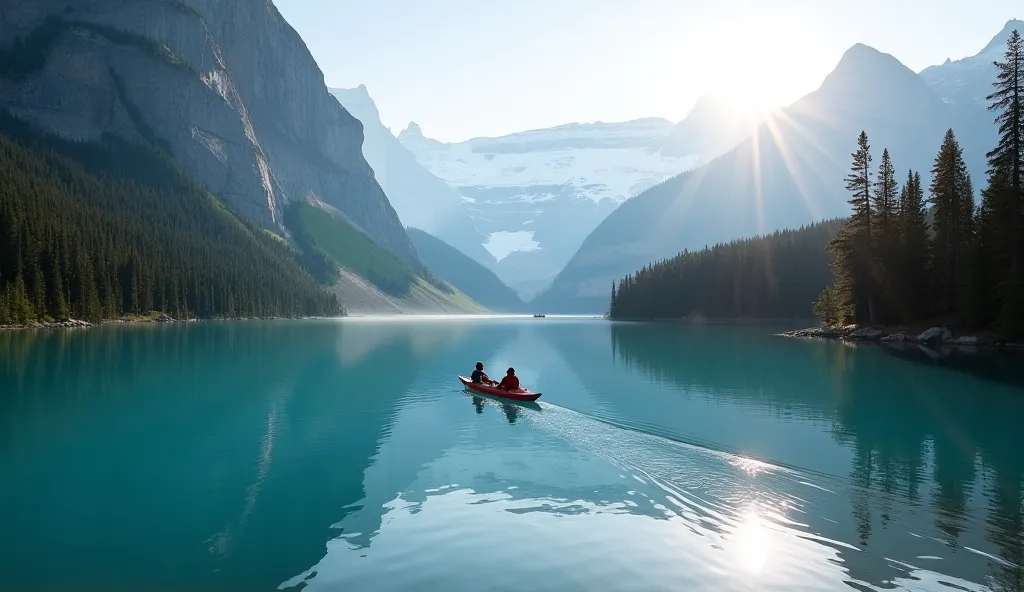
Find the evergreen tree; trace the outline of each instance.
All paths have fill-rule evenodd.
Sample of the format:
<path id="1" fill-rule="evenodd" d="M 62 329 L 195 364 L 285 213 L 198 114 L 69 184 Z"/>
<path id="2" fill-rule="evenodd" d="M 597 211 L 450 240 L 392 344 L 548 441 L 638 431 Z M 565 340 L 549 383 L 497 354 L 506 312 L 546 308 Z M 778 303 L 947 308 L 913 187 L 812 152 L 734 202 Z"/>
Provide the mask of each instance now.
<path id="1" fill-rule="evenodd" d="M 824 325 L 831 326 L 842 326 L 853 313 L 849 308 L 849 304 L 843 301 L 835 285 L 831 284 L 824 288 L 818 298 L 812 305 L 812 312 L 819 317 Z"/>
<path id="2" fill-rule="evenodd" d="M 874 207 L 874 235 L 872 239 L 875 265 L 873 267 L 875 284 L 880 287 L 880 295 L 885 298 L 880 312 L 881 320 L 889 323 L 893 320 L 899 297 L 898 291 L 893 289 L 896 284 L 898 237 L 897 215 L 898 205 L 897 191 L 898 187 L 895 177 L 895 170 L 888 150 L 884 149 L 874 187 L 873 203 Z"/>
<path id="3" fill-rule="evenodd" d="M 792 230 L 780 231 L 767 236 L 738 240 L 697 251 L 685 251 L 672 258 L 645 266 L 640 270 L 623 278 L 613 290 L 612 318 L 636 318 L 659 319 L 698 316 L 713 318 L 748 318 L 777 319 L 806 317 L 808 305 L 830 281 L 829 257 L 823 248 L 838 232 L 844 221 L 831 220 Z"/>
<path id="4" fill-rule="evenodd" d="M 937 300 L 935 313 L 944 314 L 966 310 L 967 304 L 966 294 L 969 283 L 969 256 L 972 242 L 971 215 L 966 213 L 973 213 L 973 192 L 969 174 L 959 145 L 951 128 L 946 134 L 933 166 L 930 201 L 934 206 L 935 262 L 935 293 Z"/>
<path id="5" fill-rule="evenodd" d="M 69 313 L 63 280 L 59 266 L 55 266 L 53 273 L 53 279 L 50 285 L 50 309 L 53 317 L 58 320 L 64 320 L 68 318 Z"/>
<path id="6" fill-rule="evenodd" d="M 609 316 L 614 316 L 616 309 L 617 300 L 616 285 L 614 279 L 612 282 L 610 301 L 609 308 Z"/>
<path id="7" fill-rule="evenodd" d="M 336 300 L 300 265 L 296 252 L 248 221 L 234 214 L 188 177 L 166 156 L 107 137 L 100 144 L 73 143 L 38 132 L 0 109 L 0 324 L 26 324 L 45 317 L 97 320 L 126 312 L 172 311 L 180 317 L 312 315 L 343 314 Z"/>
<path id="8" fill-rule="evenodd" d="M 870 147 L 866 133 L 862 131 L 858 138 L 858 148 L 852 155 L 851 173 L 847 177 L 846 187 L 852 194 L 850 201 L 853 213 L 835 239 L 829 243 L 827 250 L 833 257 L 832 265 L 835 278 L 835 298 L 852 311 L 852 321 L 876 323 L 875 296 L 875 259 L 872 245 L 873 239 L 872 183 L 870 169 L 871 160 Z"/>
<path id="9" fill-rule="evenodd" d="M 884 149 L 875 185 L 874 203 L 875 217 L 876 245 L 894 237 L 898 204 L 897 199 L 898 184 L 895 179 L 895 172 L 888 149 Z"/>
<path id="10" fill-rule="evenodd" d="M 989 109 L 997 113 L 996 122 L 999 127 L 999 140 L 996 148 L 988 153 L 988 185 L 983 194 L 983 209 L 985 214 L 980 218 L 982 239 L 983 258 L 988 259 L 989 280 L 996 283 L 996 301 L 990 309 L 998 312 L 1000 328 L 1009 336 L 1016 337 L 1024 334 L 1024 276 L 1022 272 L 1021 209 L 1024 202 L 1024 94 L 1024 46 L 1019 32 L 1014 30 L 1008 40 L 1004 61 L 995 63 L 998 72 L 994 91 L 988 98 L 991 102 Z"/>
<path id="11" fill-rule="evenodd" d="M 923 191 L 919 173 L 908 171 L 907 180 L 901 190 L 898 209 L 899 241 L 899 253 L 898 280 L 900 301 L 900 317 L 904 320 L 911 321 L 920 319 L 927 303 L 927 293 L 929 284 L 931 246 L 926 214 Z"/>

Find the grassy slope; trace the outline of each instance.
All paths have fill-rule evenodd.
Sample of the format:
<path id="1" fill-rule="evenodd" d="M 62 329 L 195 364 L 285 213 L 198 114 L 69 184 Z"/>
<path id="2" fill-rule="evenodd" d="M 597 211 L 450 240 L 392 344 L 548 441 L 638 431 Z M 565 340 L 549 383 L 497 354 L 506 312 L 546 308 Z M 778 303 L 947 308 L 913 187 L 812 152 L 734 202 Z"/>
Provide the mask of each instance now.
<path id="1" fill-rule="evenodd" d="M 526 307 L 515 291 L 504 284 L 493 272 L 444 241 L 416 228 L 408 228 L 408 234 L 420 256 L 430 269 L 452 285 L 491 310 L 503 312 L 520 312 Z"/>
<path id="2" fill-rule="evenodd" d="M 448 284 L 440 282 L 431 283 L 414 272 L 393 254 L 378 245 L 366 235 L 347 224 L 334 218 L 330 213 L 304 203 L 299 206 L 299 219 L 305 230 L 320 249 L 336 263 L 368 281 L 403 309 L 418 312 L 485 312 L 482 306 Z"/>

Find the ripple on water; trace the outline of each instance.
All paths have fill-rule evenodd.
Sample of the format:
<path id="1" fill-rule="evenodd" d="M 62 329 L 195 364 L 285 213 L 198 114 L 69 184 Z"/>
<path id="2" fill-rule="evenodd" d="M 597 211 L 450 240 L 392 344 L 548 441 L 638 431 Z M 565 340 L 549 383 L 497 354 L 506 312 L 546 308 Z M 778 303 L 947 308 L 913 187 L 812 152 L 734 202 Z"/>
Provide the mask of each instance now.
<path id="1" fill-rule="evenodd" d="M 544 405 L 542 411 L 521 414 L 531 429 L 529 441 L 499 451 L 487 440 L 449 452 L 437 472 L 466 485 L 435 485 L 400 494 L 386 504 L 387 512 L 368 549 L 345 536 L 329 542 L 326 556 L 308 571 L 282 584 L 282 589 L 302 583 L 309 589 L 428 589 L 519 590 L 527 583 L 535 590 L 593 590 L 614 581 L 615 590 L 746 589 L 817 590 L 837 588 L 846 579 L 856 586 L 871 587 L 848 576 L 843 554 L 863 552 L 854 545 L 811 530 L 799 516 L 828 507 L 820 502 L 838 485 L 811 483 L 808 475 L 783 467 L 616 426 L 552 405 Z M 912 565 L 889 562 L 907 582 L 928 580 L 929 573 Z M 486 465 L 479 462 L 484 455 L 490 465 L 501 464 L 505 481 L 496 481 Z M 529 450 L 530 464 L 506 465 L 507 458 L 521 458 Z M 572 455 L 573 474 L 567 474 L 559 461 Z M 548 452 L 537 456 L 538 444 Z M 559 455 L 553 443 L 562 442 Z"/>

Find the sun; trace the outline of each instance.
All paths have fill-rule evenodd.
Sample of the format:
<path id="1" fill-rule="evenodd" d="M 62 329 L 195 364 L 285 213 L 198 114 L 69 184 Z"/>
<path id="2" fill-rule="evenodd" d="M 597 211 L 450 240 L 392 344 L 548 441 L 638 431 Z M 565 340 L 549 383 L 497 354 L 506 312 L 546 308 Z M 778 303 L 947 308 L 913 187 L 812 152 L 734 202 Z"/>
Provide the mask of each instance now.
<path id="1" fill-rule="evenodd" d="M 817 74 L 819 56 L 813 55 L 816 44 L 808 31 L 787 22 L 747 22 L 739 21 L 713 25 L 703 31 L 699 42 L 703 47 L 700 72 L 705 94 L 725 97 L 736 112 L 745 116 L 762 119 L 775 110 L 783 107 L 814 88 L 813 80 Z"/>

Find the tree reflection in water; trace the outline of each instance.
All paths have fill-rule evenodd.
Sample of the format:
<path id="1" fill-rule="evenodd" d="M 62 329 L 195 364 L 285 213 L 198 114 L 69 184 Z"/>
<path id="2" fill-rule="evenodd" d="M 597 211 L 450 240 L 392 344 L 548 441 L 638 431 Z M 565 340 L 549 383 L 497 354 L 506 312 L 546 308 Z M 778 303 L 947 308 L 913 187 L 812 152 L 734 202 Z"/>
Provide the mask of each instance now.
<path id="1" fill-rule="evenodd" d="M 1024 415 L 1024 392 L 1017 382 L 1024 378 L 1018 358 L 984 357 L 973 362 L 954 355 L 939 359 L 910 351 L 888 352 L 876 347 L 830 342 L 767 341 L 766 330 L 753 339 L 751 330 L 664 325 L 614 323 L 611 332 L 616 361 L 686 392 L 710 393 L 721 401 L 796 411 L 803 419 L 831 418 L 833 439 L 853 452 L 848 472 L 851 488 L 850 502 L 857 542 L 863 550 L 871 547 L 880 532 L 890 529 L 906 514 L 926 511 L 950 553 L 979 553 L 963 538 L 972 530 L 984 529 L 984 537 L 990 544 L 986 584 L 998 590 L 1024 590 L 1024 524 L 1021 507 L 1024 500 L 1024 433 L 1019 425 Z M 871 572 L 871 567 L 856 553 L 845 553 L 850 572 Z M 894 539 L 890 537 L 879 550 L 884 553 Z"/>

